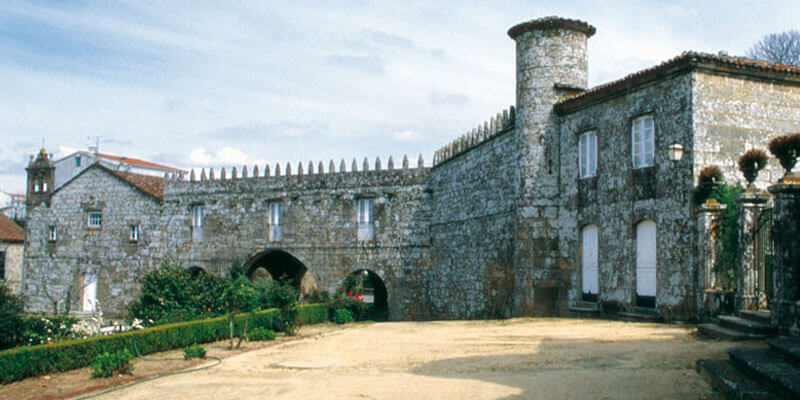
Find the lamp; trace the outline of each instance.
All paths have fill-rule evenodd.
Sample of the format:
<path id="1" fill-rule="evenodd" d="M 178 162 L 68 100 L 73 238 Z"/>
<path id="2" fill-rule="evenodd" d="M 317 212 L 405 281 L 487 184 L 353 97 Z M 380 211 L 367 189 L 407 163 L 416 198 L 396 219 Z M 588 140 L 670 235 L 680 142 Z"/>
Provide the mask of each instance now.
<path id="1" fill-rule="evenodd" d="M 680 161 L 683 155 L 684 151 L 683 145 L 676 143 L 671 145 L 670 145 L 668 149 L 668 155 L 669 159 L 673 161 Z"/>

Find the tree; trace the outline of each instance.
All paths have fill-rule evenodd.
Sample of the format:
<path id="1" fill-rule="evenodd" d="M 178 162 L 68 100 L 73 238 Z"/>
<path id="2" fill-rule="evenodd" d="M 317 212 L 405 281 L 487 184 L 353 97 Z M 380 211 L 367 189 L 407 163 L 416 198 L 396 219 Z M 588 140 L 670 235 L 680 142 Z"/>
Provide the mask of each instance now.
<path id="1" fill-rule="evenodd" d="M 771 62 L 800 66 L 800 31 L 794 30 L 790 30 L 785 32 L 769 34 L 765 36 L 748 51 L 748 57 Z"/>

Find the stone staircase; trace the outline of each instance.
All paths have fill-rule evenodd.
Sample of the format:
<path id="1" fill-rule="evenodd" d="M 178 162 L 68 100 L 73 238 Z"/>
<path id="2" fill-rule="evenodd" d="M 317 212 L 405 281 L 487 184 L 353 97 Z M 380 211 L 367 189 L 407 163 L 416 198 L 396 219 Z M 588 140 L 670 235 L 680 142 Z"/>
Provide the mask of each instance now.
<path id="1" fill-rule="evenodd" d="M 771 323 L 770 311 L 759 311 L 741 310 L 738 316 L 728 315 L 720 315 L 713 322 L 698 325 L 698 331 L 703 335 L 714 338 L 730 340 L 758 340 L 773 336 L 777 334 L 777 329 Z"/>
<path id="2" fill-rule="evenodd" d="M 697 371 L 714 387 L 725 395 L 725 399 L 800 399 L 800 339 L 791 337 L 779 337 L 765 340 L 769 348 L 733 348 L 728 350 L 729 360 L 698 360 L 696 366 Z"/>

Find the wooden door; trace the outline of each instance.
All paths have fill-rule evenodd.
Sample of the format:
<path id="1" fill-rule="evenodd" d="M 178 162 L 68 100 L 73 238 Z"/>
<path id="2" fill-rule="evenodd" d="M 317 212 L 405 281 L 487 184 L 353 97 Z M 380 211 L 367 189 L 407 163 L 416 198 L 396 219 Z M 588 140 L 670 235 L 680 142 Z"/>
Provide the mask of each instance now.
<path id="1" fill-rule="evenodd" d="M 636 291 L 638 296 L 655 298 L 656 294 L 656 272 L 657 268 L 656 245 L 656 224 L 652 221 L 647 220 L 638 224 L 636 230 Z"/>
<path id="2" fill-rule="evenodd" d="M 595 300 L 599 290 L 598 263 L 598 227 L 595 225 L 589 225 L 583 228 L 581 237 L 582 253 L 581 261 L 582 269 L 582 291 L 586 300 L 592 300 L 591 297 Z"/>

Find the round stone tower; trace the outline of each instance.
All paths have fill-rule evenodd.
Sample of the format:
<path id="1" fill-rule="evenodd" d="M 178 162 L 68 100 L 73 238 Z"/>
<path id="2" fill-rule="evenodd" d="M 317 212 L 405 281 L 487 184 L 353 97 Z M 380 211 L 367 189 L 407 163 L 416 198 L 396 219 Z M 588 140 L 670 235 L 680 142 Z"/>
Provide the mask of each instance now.
<path id="1" fill-rule="evenodd" d="M 570 274 L 560 268 L 566 264 L 560 254 L 560 232 L 568 227 L 562 226 L 559 187 L 560 161 L 560 131 L 553 105 L 566 96 L 583 92 L 587 87 L 587 41 L 595 32 L 595 28 L 585 22 L 557 17 L 546 17 L 518 24 L 508 31 L 509 36 L 516 41 L 516 138 L 518 142 L 519 177 L 520 182 L 516 209 L 514 311 L 515 315 L 546 315 L 552 312 L 566 312 L 570 285 Z"/>
<path id="2" fill-rule="evenodd" d="M 556 147 L 559 139 L 549 136 L 557 133 L 553 111 L 553 105 L 565 96 L 578 93 L 587 88 L 588 81 L 587 40 L 596 32 L 594 27 L 581 21 L 556 17 L 546 17 L 518 24 L 508 30 L 509 36 L 516 41 L 516 124 L 522 147 L 527 150 L 523 157 L 522 171 L 525 177 L 532 177 L 544 171 L 543 179 L 548 175 L 557 175 L 558 171 Z M 539 187 L 533 188 L 540 195 L 553 196 L 552 188 Z M 552 142 L 552 146 L 547 146 L 547 142 Z M 543 193 L 539 189 L 547 189 Z"/>

